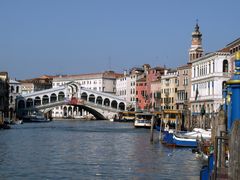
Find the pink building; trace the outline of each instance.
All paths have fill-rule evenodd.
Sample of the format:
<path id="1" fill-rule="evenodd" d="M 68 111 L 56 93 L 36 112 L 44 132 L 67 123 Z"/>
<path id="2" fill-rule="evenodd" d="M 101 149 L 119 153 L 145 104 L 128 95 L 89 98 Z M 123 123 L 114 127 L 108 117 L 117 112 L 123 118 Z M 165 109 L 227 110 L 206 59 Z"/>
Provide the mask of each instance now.
<path id="1" fill-rule="evenodd" d="M 137 82 L 136 90 L 137 108 L 142 109 L 140 110 L 145 110 L 149 111 L 153 110 L 154 105 L 155 101 L 157 101 L 155 97 L 154 99 L 154 93 L 152 93 L 151 84 L 153 82 L 158 80 L 164 73 L 164 68 L 162 67 L 158 67 L 152 68 L 151 69 L 149 65 L 144 65 L 145 73 L 145 78 L 139 79 Z"/>

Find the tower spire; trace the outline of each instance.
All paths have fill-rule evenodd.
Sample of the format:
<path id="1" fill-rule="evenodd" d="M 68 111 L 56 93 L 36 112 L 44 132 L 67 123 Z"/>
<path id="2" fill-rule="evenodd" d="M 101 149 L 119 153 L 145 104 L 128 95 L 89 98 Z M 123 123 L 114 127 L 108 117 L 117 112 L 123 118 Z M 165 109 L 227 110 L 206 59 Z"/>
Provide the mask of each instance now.
<path id="1" fill-rule="evenodd" d="M 196 23 L 193 33 L 192 31 L 192 41 L 191 46 L 189 52 L 189 62 L 202 56 L 203 52 L 202 45 L 202 34 L 199 29 L 200 29 L 198 24 L 198 20 L 197 18 Z"/>

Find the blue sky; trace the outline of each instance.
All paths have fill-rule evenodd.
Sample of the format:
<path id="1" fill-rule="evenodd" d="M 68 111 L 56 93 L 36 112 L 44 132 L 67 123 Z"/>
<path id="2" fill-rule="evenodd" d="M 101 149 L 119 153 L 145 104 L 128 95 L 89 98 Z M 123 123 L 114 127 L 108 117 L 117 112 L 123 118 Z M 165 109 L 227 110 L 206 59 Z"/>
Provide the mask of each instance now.
<path id="1" fill-rule="evenodd" d="M 184 64 L 188 61 L 188 52 L 191 42 L 191 34 L 198 18 L 200 29 L 203 35 L 203 47 L 206 53 L 220 49 L 235 39 L 239 38 L 240 26 L 239 20 L 240 16 L 239 10 L 240 4 L 240 0 L 203 0 L 199 1 L 187 0 L 0 0 L 0 71 L 8 71 L 11 78 L 24 79 L 37 77 L 44 74 L 54 75 L 57 74 L 76 74 L 98 72 L 102 72 L 109 69 L 119 72 L 129 68 L 147 63 L 152 66 L 163 65 L 174 68 Z"/>

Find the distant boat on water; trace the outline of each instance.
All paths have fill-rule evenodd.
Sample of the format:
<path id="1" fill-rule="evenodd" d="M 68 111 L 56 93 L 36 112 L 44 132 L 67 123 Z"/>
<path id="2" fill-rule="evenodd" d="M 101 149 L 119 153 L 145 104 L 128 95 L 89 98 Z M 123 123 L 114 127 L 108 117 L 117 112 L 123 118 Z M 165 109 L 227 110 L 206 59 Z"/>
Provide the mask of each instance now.
<path id="1" fill-rule="evenodd" d="M 47 119 L 42 115 L 28 115 L 23 117 L 23 122 L 49 122 L 52 120 Z"/>

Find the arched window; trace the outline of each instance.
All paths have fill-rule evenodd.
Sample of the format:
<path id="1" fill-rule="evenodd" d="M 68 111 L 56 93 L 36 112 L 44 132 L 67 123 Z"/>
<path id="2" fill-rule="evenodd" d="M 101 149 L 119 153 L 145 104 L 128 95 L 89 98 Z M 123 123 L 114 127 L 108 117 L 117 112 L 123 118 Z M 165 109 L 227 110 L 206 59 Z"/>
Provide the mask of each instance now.
<path id="1" fill-rule="evenodd" d="M 223 62 L 223 72 L 228 72 L 228 61 L 225 59 Z"/>
<path id="2" fill-rule="evenodd" d="M 16 89 L 16 93 L 19 93 L 19 86 L 17 86 Z"/>
<path id="3" fill-rule="evenodd" d="M 10 96 L 10 103 L 13 103 L 13 96 Z"/>
<path id="4" fill-rule="evenodd" d="M 222 89 L 225 89 L 226 87 L 226 81 L 223 81 L 222 84 Z"/>

